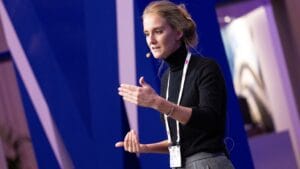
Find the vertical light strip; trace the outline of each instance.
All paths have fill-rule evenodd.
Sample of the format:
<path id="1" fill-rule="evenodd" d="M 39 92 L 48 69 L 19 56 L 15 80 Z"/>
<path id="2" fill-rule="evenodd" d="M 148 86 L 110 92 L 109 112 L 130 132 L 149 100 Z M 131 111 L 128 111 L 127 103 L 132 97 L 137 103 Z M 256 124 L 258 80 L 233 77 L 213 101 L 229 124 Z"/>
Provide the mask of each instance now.
<path id="1" fill-rule="evenodd" d="M 3 28 L 4 30 L 7 43 L 19 73 L 31 100 L 46 134 L 56 158 L 59 164 L 61 169 L 70 169 L 74 168 L 70 158 L 62 141 L 52 117 L 46 101 L 36 79 L 19 40 L 12 24 L 2 1 L 0 0 L 0 16 L 2 20 L 3 24 Z"/>
<path id="2" fill-rule="evenodd" d="M 283 92 L 282 92 L 285 97 L 281 99 L 283 99 L 283 103 L 285 102 L 287 112 L 284 113 L 289 113 L 289 121 L 292 123 L 288 123 L 290 126 L 290 134 L 296 158 L 297 166 L 300 167 L 300 128 L 299 113 L 297 110 L 296 102 L 295 101 L 295 97 L 292 91 L 292 86 L 288 74 L 288 70 L 286 66 L 287 65 L 284 58 L 284 54 L 282 50 L 282 46 L 280 42 L 278 29 L 277 31 L 276 26 L 276 21 L 275 23 L 272 7 L 269 3 L 265 6 L 268 24 L 270 25 L 270 35 L 269 35 L 272 39 L 272 45 L 277 57 L 275 57 L 274 61 L 276 62 L 276 66 L 280 69 L 278 69 L 279 75 L 282 80 L 280 81 L 282 86 Z"/>
<path id="3" fill-rule="evenodd" d="M 133 0 L 116 0 L 117 24 L 118 57 L 119 63 L 118 62 L 119 68 L 119 77 L 120 83 L 136 84 L 136 73 L 135 50 L 135 38 L 134 33 L 135 35 L 134 26 L 134 7 Z M 125 102 L 125 106 L 130 127 L 138 132 L 137 113 L 137 106 L 131 103 Z"/>

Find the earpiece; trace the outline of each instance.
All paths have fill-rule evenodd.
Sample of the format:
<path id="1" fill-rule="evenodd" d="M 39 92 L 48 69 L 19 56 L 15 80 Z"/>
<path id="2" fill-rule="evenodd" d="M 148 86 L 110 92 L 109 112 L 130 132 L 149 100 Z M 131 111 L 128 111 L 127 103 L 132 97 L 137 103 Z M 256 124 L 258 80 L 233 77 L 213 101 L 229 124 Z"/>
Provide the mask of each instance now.
<path id="1" fill-rule="evenodd" d="M 146 52 L 146 57 L 149 58 L 151 57 L 151 53 L 149 51 L 147 54 Z"/>

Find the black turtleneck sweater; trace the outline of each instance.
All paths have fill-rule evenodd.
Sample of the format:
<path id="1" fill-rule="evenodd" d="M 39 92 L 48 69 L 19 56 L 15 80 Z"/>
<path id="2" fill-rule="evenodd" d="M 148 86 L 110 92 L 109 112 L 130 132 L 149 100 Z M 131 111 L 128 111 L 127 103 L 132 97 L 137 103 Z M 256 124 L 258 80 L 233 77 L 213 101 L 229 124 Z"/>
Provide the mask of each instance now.
<path id="1" fill-rule="evenodd" d="M 180 105 L 192 108 L 192 114 L 186 125 L 180 124 L 180 130 L 181 140 L 180 142 L 183 159 L 184 158 L 199 152 L 209 152 L 214 153 L 221 152 L 225 152 L 225 148 L 223 140 L 225 130 L 226 108 L 226 91 L 223 77 L 217 64 L 213 60 L 196 55 L 192 55 L 188 68 Z M 167 82 L 169 71 L 170 73 L 169 100 L 170 101 L 176 104 L 178 98 L 185 59 L 187 55 L 187 50 L 183 44 L 178 50 L 165 59 L 169 66 L 167 70 L 164 74 L 161 81 L 161 94 L 164 98 L 166 95 Z M 176 123 L 174 119 L 168 118 L 171 132 L 172 142 L 176 143 Z"/>

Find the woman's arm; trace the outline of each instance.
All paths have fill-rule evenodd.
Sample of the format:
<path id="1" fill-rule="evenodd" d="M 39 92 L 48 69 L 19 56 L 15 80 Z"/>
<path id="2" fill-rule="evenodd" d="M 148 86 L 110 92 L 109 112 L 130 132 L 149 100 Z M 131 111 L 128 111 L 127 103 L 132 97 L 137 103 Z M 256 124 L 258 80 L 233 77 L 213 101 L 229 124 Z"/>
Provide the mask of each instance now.
<path id="1" fill-rule="evenodd" d="M 167 153 L 168 151 L 168 146 L 169 144 L 167 140 L 164 140 L 159 142 L 147 144 L 141 144 L 135 131 L 133 129 L 126 134 L 124 141 L 120 141 L 115 144 L 116 147 L 124 147 L 124 150 L 133 153 Z"/>
<path id="2" fill-rule="evenodd" d="M 121 84 L 119 88 L 119 93 L 123 98 L 125 100 L 138 105 L 141 106 L 152 108 L 160 112 L 169 116 L 183 124 L 186 124 L 189 120 L 191 116 L 192 112 L 192 108 L 177 105 L 173 103 L 168 101 L 162 97 L 158 95 L 150 85 L 145 82 L 143 77 L 139 78 L 139 82 L 141 86 L 137 86 L 125 84 Z"/>
<path id="3" fill-rule="evenodd" d="M 191 116 L 192 112 L 192 108 L 187 107 L 183 106 L 180 106 L 169 101 L 168 101 L 162 97 L 157 95 L 155 99 L 155 101 L 151 108 L 153 108 L 158 111 L 174 119 L 179 121 L 180 123 L 185 124 L 188 122 Z"/>

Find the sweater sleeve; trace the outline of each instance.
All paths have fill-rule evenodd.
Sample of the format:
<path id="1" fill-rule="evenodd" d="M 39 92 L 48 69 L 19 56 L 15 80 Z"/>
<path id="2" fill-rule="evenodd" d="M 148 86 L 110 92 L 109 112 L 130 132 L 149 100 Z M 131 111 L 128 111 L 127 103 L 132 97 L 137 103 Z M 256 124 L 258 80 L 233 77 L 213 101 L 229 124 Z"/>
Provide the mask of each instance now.
<path id="1" fill-rule="evenodd" d="M 210 131 L 214 131 L 219 130 L 221 126 L 223 127 L 225 121 L 226 105 L 226 92 L 225 88 L 224 79 L 217 64 L 212 61 L 210 61 L 202 67 L 204 69 L 200 69 L 197 76 L 196 81 L 198 96 L 199 96 L 198 101 L 199 101 L 197 106 L 192 107 L 192 114 L 186 126 L 197 129 L 205 130 Z"/>

